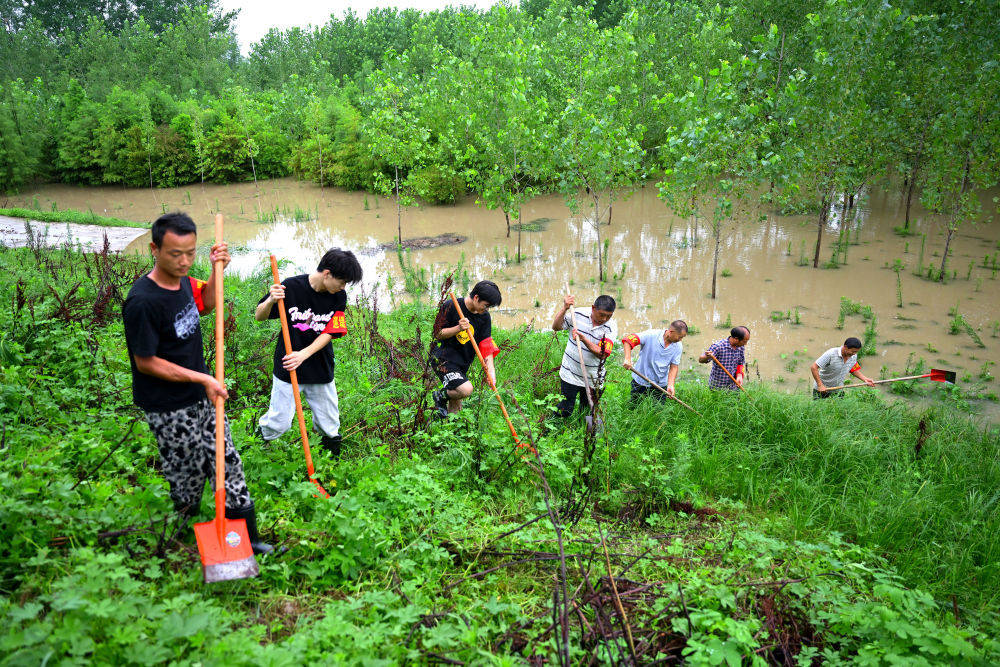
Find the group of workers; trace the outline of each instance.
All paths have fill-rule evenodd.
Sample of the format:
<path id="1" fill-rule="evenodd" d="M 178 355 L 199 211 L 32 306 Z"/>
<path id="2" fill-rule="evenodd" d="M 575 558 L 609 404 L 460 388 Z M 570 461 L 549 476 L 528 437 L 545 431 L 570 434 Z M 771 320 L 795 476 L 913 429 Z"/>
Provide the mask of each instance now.
<path id="1" fill-rule="evenodd" d="M 228 265 L 230 256 L 225 242 L 212 245 L 209 258 L 214 268 L 205 282 L 188 275 L 196 256 L 196 225 L 186 213 L 165 213 L 152 224 L 150 246 L 155 266 L 133 284 L 123 306 L 124 327 L 132 374 L 134 402 L 143 410 L 158 447 L 163 471 L 176 512 L 188 522 L 199 514 L 205 479 L 215 480 L 215 399 L 228 397 L 227 389 L 210 374 L 205 363 L 199 318 L 220 305 L 215 303 L 216 262 Z M 291 277 L 269 287 L 254 311 L 256 321 L 278 318 L 278 300 L 285 302 L 293 351 L 287 354 L 279 336 L 273 358 L 272 387 L 268 411 L 259 419 L 258 434 L 265 443 L 275 440 L 291 428 L 295 407 L 290 372 L 296 372 L 299 389 L 309 404 L 322 446 L 336 458 L 341 452 L 340 419 L 331 340 L 346 335 L 347 285 L 360 282 L 363 271 L 354 253 L 336 248 L 326 251 L 313 272 Z M 479 355 L 493 384 L 496 376 L 494 361 L 499 349 L 492 339 L 490 308 L 501 305 L 501 291 L 495 282 L 482 280 L 458 303 L 444 302 L 435 321 L 431 360 L 442 386 L 432 394 L 435 409 L 443 419 L 461 409 L 462 401 L 474 392 L 468 369 Z M 577 308 L 574 295 L 566 294 L 552 323 L 552 329 L 571 331 L 559 368 L 561 399 L 554 414 L 569 418 L 578 403 L 585 411 L 606 380 L 607 361 L 618 338 L 613 297 L 599 295 L 590 307 Z M 632 371 L 631 398 L 675 396 L 675 386 L 688 325 L 678 318 L 664 328 L 623 335 L 623 367 Z M 698 362 L 713 364 L 708 383 L 712 389 L 741 390 L 746 378 L 745 346 L 751 338 L 748 327 L 737 326 L 698 357 Z M 254 504 L 246 483 L 241 459 L 225 424 L 226 518 L 245 519 L 254 554 L 269 553 L 273 548 L 259 535 Z M 856 361 L 862 342 L 851 336 L 840 346 L 825 351 L 811 367 L 814 397 L 825 398 L 851 374 L 873 386 Z"/>

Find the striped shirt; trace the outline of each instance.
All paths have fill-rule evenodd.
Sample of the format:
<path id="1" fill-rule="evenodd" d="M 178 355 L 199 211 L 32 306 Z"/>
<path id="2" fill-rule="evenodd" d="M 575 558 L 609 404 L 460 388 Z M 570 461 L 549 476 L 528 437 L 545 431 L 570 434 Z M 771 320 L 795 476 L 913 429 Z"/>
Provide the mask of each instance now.
<path id="1" fill-rule="evenodd" d="M 745 360 L 744 347 L 737 348 L 732 346 L 727 338 L 713 343 L 708 349 L 734 377 L 738 366 L 745 366 Z M 710 359 L 712 367 L 709 380 L 709 388 L 723 388 L 737 391 L 737 387 L 725 372 L 715 362 Z"/>
<path id="2" fill-rule="evenodd" d="M 612 342 L 617 337 L 617 326 L 613 319 L 600 326 L 594 326 L 591 317 L 591 307 L 568 310 L 563 321 L 563 327 L 571 333 L 562 359 L 559 376 L 561 380 L 576 386 L 585 386 L 579 359 L 580 357 L 576 342 L 572 336 L 572 328 L 575 327 L 581 336 L 581 344 L 584 361 L 587 367 L 589 381 L 592 387 L 601 386 L 606 374 L 606 366 L 598 379 L 598 369 L 601 364 L 601 359 L 590 351 L 583 341 L 588 340 L 595 345 L 601 345 L 602 338 Z"/>

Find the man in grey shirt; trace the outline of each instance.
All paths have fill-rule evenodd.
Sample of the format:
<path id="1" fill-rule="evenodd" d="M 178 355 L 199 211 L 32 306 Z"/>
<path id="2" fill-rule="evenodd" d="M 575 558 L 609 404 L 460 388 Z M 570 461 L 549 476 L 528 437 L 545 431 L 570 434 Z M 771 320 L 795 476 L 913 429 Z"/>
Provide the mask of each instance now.
<path id="1" fill-rule="evenodd" d="M 841 347 L 831 348 L 822 354 L 810 367 L 810 371 L 814 379 L 813 399 L 826 398 L 842 392 L 829 392 L 827 387 L 834 387 L 843 385 L 849 373 L 871 386 L 875 386 L 874 381 L 864 375 L 857 361 L 857 356 L 862 346 L 862 342 L 856 337 L 849 337 Z"/>

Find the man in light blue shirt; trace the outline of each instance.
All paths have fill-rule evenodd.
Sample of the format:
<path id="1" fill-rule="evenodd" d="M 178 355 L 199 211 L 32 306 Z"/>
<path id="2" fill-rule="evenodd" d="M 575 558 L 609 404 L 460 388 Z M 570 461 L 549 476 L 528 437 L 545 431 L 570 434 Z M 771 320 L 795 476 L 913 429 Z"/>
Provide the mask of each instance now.
<path id="1" fill-rule="evenodd" d="M 624 350 L 623 366 L 629 370 L 635 370 L 659 386 L 664 387 L 670 396 L 675 396 L 675 383 L 683 350 L 681 340 L 687 335 L 688 325 L 682 320 L 674 320 L 666 330 L 648 330 L 638 334 L 629 334 L 622 339 Z M 638 400 L 644 395 L 649 393 L 661 400 L 665 400 L 665 396 L 637 374 L 632 375 L 631 400 Z M 638 362 L 633 366 L 631 354 L 634 348 L 641 348 Z"/>

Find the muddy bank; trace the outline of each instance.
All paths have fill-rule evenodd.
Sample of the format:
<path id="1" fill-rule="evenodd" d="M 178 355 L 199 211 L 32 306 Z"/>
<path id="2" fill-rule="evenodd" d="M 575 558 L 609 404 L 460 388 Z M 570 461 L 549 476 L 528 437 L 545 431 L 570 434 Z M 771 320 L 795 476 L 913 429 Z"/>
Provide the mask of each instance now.
<path id="1" fill-rule="evenodd" d="M 124 250 L 141 237 L 148 235 L 148 229 L 131 227 L 108 227 L 71 223 L 42 222 L 4 216 L 0 216 L 0 244 L 9 247 L 24 247 L 34 243 L 49 247 L 61 246 L 67 244 L 89 251 L 99 251 L 103 249 L 106 237 L 111 252 Z"/>
<path id="2" fill-rule="evenodd" d="M 462 262 L 458 288 L 482 278 L 494 279 L 503 289 L 503 306 L 495 310 L 494 321 L 505 327 L 525 325 L 547 328 L 560 301 L 563 283 L 571 280 L 579 304 L 588 304 L 601 292 L 615 296 L 620 332 L 662 327 L 677 317 L 687 320 L 692 332 L 684 341 L 683 372 L 704 375 L 709 371 L 694 358 L 735 324 L 747 325 L 753 334 L 748 350 L 751 379 L 777 383 L 789 391 L 806 392 L 810 389 L 809 366 L 826 348 L 840 345 L 847 336 L 876 335 L 876 354 L 861 361 L 867 375 L 897 375 L 916 364 L 959 371 L 960 385 L 981 384 L 985 393 L 1000 393 L 994 361 L 1000 354 L 1000 225 L 992 222 L 963 226 L 952 241 L 949 280 L 943 285 L 916 275 L 918 269 L 940 265 L 946 223 L 915 206 L 912 236 L 898 236 L 892 229 L 902 224 L 904 200 L 897 188 L 873 190 L 848 212 L 836 206 L 823 233 L 821 264 L 828 264 L 841 228 L 849 243 L 839 268 L 813 269 L 810 265 L 816 234 L 816 215 L 783 216 L 762 208 L 726 225 L 722 234 L 718 299 L 709 298 L 714 243 L 707 233 L 713 211 L 706 209 L 698 221 L 676 217 L 649 186 L 614 204 L 613 224 L 594 228 L 586 207 L 573 214 L 559 194 L 536 197 L 522 207 L 522 262 L 516 262 L 517 230 L 508 238 L 503 212 L 478 207 L 472 197 L 446 207 L 413 207 L 402 210 L 403 239 L 433 239 L 445 232 L 467 238 L 463 243 L 424 248 L 402 256 L 408 271 L 421 271 L 420 280 L 433 282 Z M 205 244 L 211 238 L 214 213 L 226 215 L 226 237 L 234 251 L 233 270 L 243 276 L 267 270 L 268 252 L 290 261 L 289 271 L 311 271 L 324 251 L 334 245 L 357 251 L 365 274 L 364 284 L 350 290 L 377 290 L 382 307 L 409 300 L 398 253 L 394 252 L 397 232 L 396 207 L 391 199 L 282 179 L 251 184 L 210 185 L 158 190 L 128 190 L 116 187 L 81 188 L 50 184 L 23 194 L 24 201 L 94 211 L 135 220 L 153 220 L 165 210 L 183 210 L 193 215 Z M 855 313 L 838 322 L 842 296 L 870 307 L 877 320 L 874 327 Z M 597 250 L 607 240 L 607 282 L 597 283 Z M 978 342 L 961 326 L 952 334 L 955 309 L 978 335 Z M 308 221 L 284 212 L 298 210 L 308 213 Z M 995 192 L 983 196 L 987 211 Z M 142 238 L 131 247 L 144 251 Z"/>

